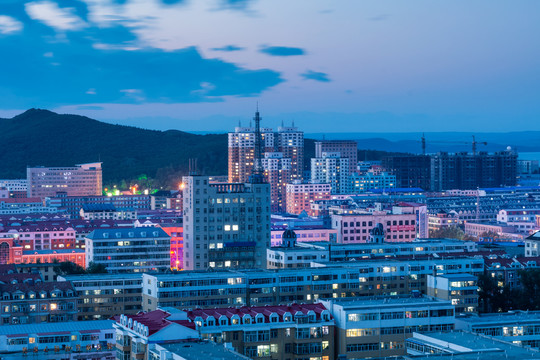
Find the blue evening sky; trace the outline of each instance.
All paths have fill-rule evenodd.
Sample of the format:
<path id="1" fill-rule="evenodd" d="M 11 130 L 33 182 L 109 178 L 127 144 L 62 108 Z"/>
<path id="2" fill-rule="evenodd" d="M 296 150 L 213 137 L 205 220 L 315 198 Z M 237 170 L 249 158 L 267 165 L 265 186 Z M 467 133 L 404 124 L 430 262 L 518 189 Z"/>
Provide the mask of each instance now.
<path id="1" fill-rule="evenodd" d="M 307 132 L 505 131 L 540 129 L 540 2 L 536 0 L 497 1 L 362 0 L 0 0 L 0 117 L 9 117 L 32 107 L 46 108 L 63 113 L 76 113 L 104 121 L 148 128 L 211 131 L 228 131 L 241 122 L 247 124 L 258 102 L 266 127 L 293 121 Z"/>

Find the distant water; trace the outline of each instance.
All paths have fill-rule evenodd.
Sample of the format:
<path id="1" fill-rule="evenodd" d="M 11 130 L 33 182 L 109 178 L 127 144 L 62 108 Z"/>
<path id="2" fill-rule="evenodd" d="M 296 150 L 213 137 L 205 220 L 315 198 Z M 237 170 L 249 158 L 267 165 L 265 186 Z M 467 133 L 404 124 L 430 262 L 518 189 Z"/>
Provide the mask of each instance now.
<path id="1" fill-rule="evenodd" d="M 518 159 L 523 160 L 539 160 L 540 162 L 540 152 L 518 152 Z"/>

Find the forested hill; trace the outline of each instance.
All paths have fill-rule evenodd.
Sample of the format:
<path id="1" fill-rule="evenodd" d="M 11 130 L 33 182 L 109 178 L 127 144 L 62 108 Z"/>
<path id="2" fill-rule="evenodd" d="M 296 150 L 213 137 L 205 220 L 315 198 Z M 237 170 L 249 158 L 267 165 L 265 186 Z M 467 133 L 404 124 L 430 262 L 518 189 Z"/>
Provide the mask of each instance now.
<path id="1" fill-rule="evenodd" d="M 227 134 L 197 135 L 176 130 L 162 131 L 155 131 L 100 122 L 83 116 L 58 114 L 47 110 L 31 109 L 10 119 L 0 119 L 0 141 L 2 151 L 0 151 L 0 178 L 26 178 L 26 166 L 68 166 L 80 163 L 103 161 L 103 174 L 105 183 L 138 178 L 143 174 L 152 178 L 167 177 L 169 173 L 180 173 L 187 174 L 189 159 L 196 157 L 199 171 L 206 174 L 227 174 Z"/>

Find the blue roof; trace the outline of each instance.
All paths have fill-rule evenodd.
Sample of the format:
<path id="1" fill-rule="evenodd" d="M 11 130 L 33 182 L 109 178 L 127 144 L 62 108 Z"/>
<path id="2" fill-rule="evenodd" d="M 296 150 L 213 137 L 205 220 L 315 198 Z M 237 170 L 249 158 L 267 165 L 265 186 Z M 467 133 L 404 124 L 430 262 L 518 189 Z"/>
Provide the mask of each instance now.
<path id="1" fill-rule="evenodd" d="M 116 207 L 112 204 L 108 203 L 100 204 L 96 204 L 90 203 L 92 204 L 83 204 L 82 207 L 83 211 L 116 211 Z"/>
<path id="2" fill-rule="evenodd" d="M 141 238 L 169 238 L 169 236 L 162 228 L 156 227 L 141 227 L 137 228 L 122 228 L 100 229 L 95 229 L 86 237 L 93 240 L 96 239 L 118 239 Z"/>
<path id="3" fill-rule="evenodd" d="M 370 192 L 375 193 L 401 193 L 420 192 L 424 192 L 424 190 L 420 188 L 387 188 L 385 189 L 371 189 Z"/>

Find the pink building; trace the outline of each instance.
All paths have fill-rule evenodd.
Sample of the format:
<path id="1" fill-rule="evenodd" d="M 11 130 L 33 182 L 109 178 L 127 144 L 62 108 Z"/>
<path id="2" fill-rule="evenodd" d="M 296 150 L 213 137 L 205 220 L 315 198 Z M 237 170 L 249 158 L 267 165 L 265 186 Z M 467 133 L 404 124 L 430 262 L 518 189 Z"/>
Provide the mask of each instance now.
<path id="1" fill-rule="evenodd" d="M 43 221 L 38 224 L 5 227 L 0 229 L 0 238 L 12 238 L 25 250 L 44 250 L 77 249 L 84 249 L 84 240 L 82 243 L 76 239 L 76 232 L 73 227 L 62 224 L 47 222 Z"/>
<path id="2" fill-rule="evenodd" d="M 320 200 L 329 200 L 331 196 L 331 184 L 313 183 L 303 183 L 295 180 L 295 182 L 286 186 L 286 212 L 292 214 L 299 214 L 303 211 L 305 211 L 311 216 L 315 216 L 314 212 L 311 208 L 311 204 L 315 201 Z"/>
<path id="3" fill-rule="evenodd" d="M 28 197 L 55 197 L 58 192 L 63 192 L 70 196 L 97 196 L 102 195 L 102 175 L 101 162 L 82 164 L 72 167 L 27 167 L 28 193 Z"/>
<path id="4" fill-rule="evenodd" d="M 314 226 L 309 228 L 295 228 L 294 231 L 297 236 L 296 242 L 317 242 L 322 241 L 326 242 L 335 241 L 337 237 L 337 229 L 332 229 Z M 273 247 L 282 245 L 282 238 L 283 234 L 287 227 L 284 227 L 277 229 L 274 226 L 271 232 L 271 246 Z"/>
<path id="5" fill-rule="evenodd" d="M 346 215 L 332 215 L 332 228 L 337 229 L 337 243 L 365 243 L 369 241 L 370 230 L 380 223 L 383 227 L 386 242 L 402 242 L 413 241 L 416 237 L 416 213 L 406 213 L 396 214 L 386 211 L 374 211 L 370 213 Z"/>
<path id="6" fill-rule="evenodd" d="M 286 189 L 287 183 L 291 182 L 292 176 L 291 159 L 284 158 L 282 153 L 278 152 L 267 152 L 262 160 L 262 165 L 265 177 L 271 188 L 271 213 L 278 213 L 286 210 L 285 200 L 286 202 Z"/>

